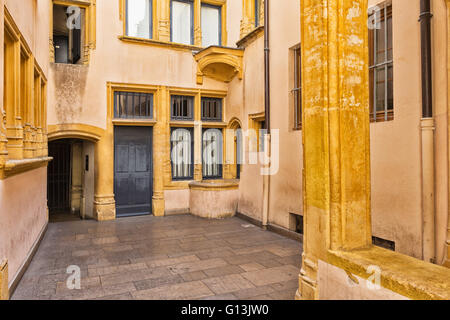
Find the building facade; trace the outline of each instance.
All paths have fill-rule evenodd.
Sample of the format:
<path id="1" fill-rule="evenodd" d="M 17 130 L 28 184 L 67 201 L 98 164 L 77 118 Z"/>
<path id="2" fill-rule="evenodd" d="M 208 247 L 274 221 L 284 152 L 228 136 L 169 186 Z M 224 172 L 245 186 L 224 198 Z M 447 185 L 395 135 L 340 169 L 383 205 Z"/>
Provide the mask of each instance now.
<path id="1" fill-rule="evenodd" d="M 267 12 L 263 0 L 0 0 L 3 44 L 3 120 L 0 125 L 0 257 L 8 260 L 9 286 L 13 288 L 44 231 L 50 215 L 69 212 L 73 216 L 101 221 L 142 214 L 151 214 L 159 217 L 177 214 L 192 214 L 209 218 L 223 218 L 237 214 L 265 227 L 301 235 L 308 222 L 303 219 L 305 194 L 303 136 L 304 106 L 307 102 L 302 93 L 307 86 L 302 66 L 313 58 L 303 54 L 301 48 L 301 0 L 270 1 Z M 367 9 L 369 58 L 370 152 L 372 240 L 375 244 L 412 257 L 441 265 L 449 263 L 449 113 L 448 52 L 450 46 L 448 4 L 445 0 L 432 0 L 432 48 L 433 118 L 431 124 L 422 115 L 420 2 L 408 0 L 369 0 Z M 264 155 L 270 151 L 270 173 L 265 175 Z M 270 66 L 270 83 L 265 85 L 265 65 Z M 265 44 L 271 50 L 265 57 Z"/>

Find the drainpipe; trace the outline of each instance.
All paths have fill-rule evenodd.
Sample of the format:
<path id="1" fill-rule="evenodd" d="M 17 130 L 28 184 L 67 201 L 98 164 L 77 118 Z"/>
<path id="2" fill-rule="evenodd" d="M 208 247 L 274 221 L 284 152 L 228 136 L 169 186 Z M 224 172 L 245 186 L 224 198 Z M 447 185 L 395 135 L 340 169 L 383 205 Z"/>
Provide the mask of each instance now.
<path id="1" fill-rule="evenodd" d="M 421 156 L 422 160 L 422 203 L 423 225 L 423 257 L 424 261 L 435 263 L 436 259 L 435 204 L 435 170 L 434 147 L 434 136 L 435 126 L 433 114 L 432 75 L 431 27 L 431 17 L 432 19 L 430 0 L 420 0 L 420 6 L 421 48 L 422 82 L 422 113 L 421 126 L 422 152 Z"/>
<path id="2" fill-rule="evenodd" d="M 265 146 L 267 154 L 270 156 L 271 145 L 270 140 L 271 129 L 270 122 L 270 54 L 270 36 L 269 31 L 270 21 L 269 0 L 264 0 L 264 54 L 265 76 L 265 129 L 267 130 L 267 134 L 265 138 Z M 262 221 L 263 229 L 267 229 L 268 224 L 269 208 L 269 201 L 270 179 L 270 175 L 263 175 L 263 217 Z"/>

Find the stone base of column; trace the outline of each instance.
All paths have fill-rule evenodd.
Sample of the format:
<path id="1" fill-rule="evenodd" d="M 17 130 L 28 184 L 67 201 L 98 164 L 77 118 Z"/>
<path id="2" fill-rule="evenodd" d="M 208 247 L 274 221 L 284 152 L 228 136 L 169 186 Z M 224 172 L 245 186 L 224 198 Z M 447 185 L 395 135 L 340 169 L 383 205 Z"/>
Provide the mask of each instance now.
<path id="1" fill-rule="evenodd" d="M 450 243 L 449 240 L 446 244 L 446 251 L 447 255 L 446 259 L 444 263 L 444 267 L 445 266 L 449 268 L 450 268 Z"/>
<path id="2" fill-rule="evenodd" d="M 115 200 L 114 196 L 95 196 L 94 203 L 94 218 L 98 221 L 108 221 L 115 220 L 116 218 L 116 211 Z"/>
<path id="3" fill-rule="evenodd" d="M 300 272 L 299 279 L 299 288 L 296 295 L 296 299 L 301 300 L 319 300 L 317 282 L 317 277 L 318 265 L 309 259 L 304 252 L 302 259 L 303 259 L 302 268 Z"/>
<path id="4" fill-rule="evenodd" d="M 165 216 L 165 201 L 163 196 L 158 195 L 154 194 L 156 195 L 153 198 L 152 205 L 152 209 L 153 215 L 157 217 L 161 217 Z"/>

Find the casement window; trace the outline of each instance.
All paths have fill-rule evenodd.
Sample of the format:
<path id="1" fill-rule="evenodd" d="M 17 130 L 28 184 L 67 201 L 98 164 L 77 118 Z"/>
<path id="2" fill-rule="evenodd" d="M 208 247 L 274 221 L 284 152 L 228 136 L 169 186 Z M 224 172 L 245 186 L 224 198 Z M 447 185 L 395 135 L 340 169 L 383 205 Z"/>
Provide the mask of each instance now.
<path id="1" fill-rule="evenodd" d="M 86 10 L 77 6 L 70 6 L 56 5 L 53 5 L 53 39 L 55 63 L 74 64 L 79 64 L 83 62 L 81 59 L 83 53 L 82 50 L 85 40 L 82 39 L 82 34 L 85 30 L 85 26 Z"/>
<path id="2" fill-rule="evenodd" d="M 222 115 L 222 99 L 216 98 L 202 98 L 201 119 L 203 121 L 221 122 L 223 118 Z"/>
<path id="3" fill-rule="evenodd" d="M 187 0 L 171 0 L 171 41 L 177 43 L 191 45 L 193 45 L 194 41 L 194 37 L 193 16 L 194 10 L 193 1 Z"/>
<path id="4" fill-rule="evenodd" d="M 193 128 L 172 128 L 171 139 L 171 151 L 172 173 L 172 179 L 180 181 L 181 180 L 193 180 L 194 176 L 194 139 Z"/>
<path id="5" fill-rule="evenodd" d="M 385 4 L 380 7 L 381 9 L 374 12 L 368 17 L 373 27 L 369 29 L 369 44 L 370 66 L 370 100 L 371 120 L 372 122 L 393 120 L 394 116 L 393 81 L 393 40 L 392 17 L 392 4 Z"/>
<path id="6" fill-rule="evenodd" d="M 174 120 L 189 121 L 194 120 L 194 113 L 193 109 L 194 101 L 194 97 L 190 96 L 182 96 L 172 95 L 171 98 L 171 119 Z"/>
<path id="7" fill-rule="evenodd" d="M 118 91 L 114 93 L 114 114 L 115 118 L 120 119 L 153 119 L 153 94 L 149 93 L 129 92 L 120 92 Z"/>
<path id="8" fill-rule="evenodd" d="M 294 87 L 292 91 L 294 102 L 294 130 L 301 130 L 302 126 L 302 88 L 301 81 L 302 83 L 301 70 L 301 48 L 299 47 L 293 50 L 294 56 Z"/>
<path id="9" fill-rule="evenodd" d="M 202 46 L 206 47 L 214 45 L 221 46 L 221 32 L 222 28 L 221 13 L 221 7 L 202 3 L 201 10 L 201 18 L 202 40 Z"/>
<path id="10" fill-rule="evenodd" d="M 204 129 L 203 132 L 202 143 L 203 175 L 203 179 L 207 180 L 214 179 L 222 179 L 223 173 L 223 135 L 222 130 L 218 129 Z"/>
<path id="11" fill-rule="evenodd" d="M 254 0 L 255 2 L 255 27 L 259 27 L 261 23 L 260 19 L 261 11 L 261 0 Z"/>
<path id="12" fill-rule="evenodd" d="M 126 35 L 132 37 L 151 39 L 152 37 L 152 31 L 153 25 L 152 20 L 153 0 L 126 0 Z"/>

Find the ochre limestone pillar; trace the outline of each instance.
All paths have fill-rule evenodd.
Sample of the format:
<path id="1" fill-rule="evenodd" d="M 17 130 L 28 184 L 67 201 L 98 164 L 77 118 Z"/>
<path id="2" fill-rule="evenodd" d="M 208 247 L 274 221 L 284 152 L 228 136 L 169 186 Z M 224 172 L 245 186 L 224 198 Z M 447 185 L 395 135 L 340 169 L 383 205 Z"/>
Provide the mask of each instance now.
<path id="1" fill-rule="evenodd" d="M 157 122 L 154 127 L 153 131 L 154 147 L 153 157 L 154 167 L 154 188 L 152 205 L 153 211 L 153 215 L 160 217 L 165 215 L 164 183 L 166 150 L 171 147 L 168 146 L 169 140 L 167 137 L 168 117 L 167 110 L 167 105 L 169 104 L 166 86 L 159 89 L 158 95 L 159 101 L 157 108 Z"/>
<path id="2" fill-rule="evenodd" d="M 202 46 L 202 41 L 201 20 L 201 0 L 194 0 L 194 45 L 199 47 Z"/>
<path id="3" fill-rule="evenodd" d="M 255 1 L 253 0 L 242 0 L 243 2 L 243 11 L 241 23 L 240 37 L 242 38 L 250 32 L 255 28 Z"/>
<path id="4" fill-rule="evenodd" d="M 157 0 L 156 2 L 158 14 L 157 16 L 158 18 L 156 31 L 157 35 L 156 34 L 157 40 L 169 42 L 170 41 L 171 29 L 170 31 L 171 26 L 170 21 L 170 0 Z"/>
<path id="5" fill-rule="evenodd" d="M 105 221 L 114 220 L 116 217 L 116 210 L 114 192 L 114 127 L 112 121 L 113 108 L 108 111 L 106 128 L 105 132 L 99 141 L 95 144 L 95 185 L 94 208 L 94 218 L 100 221 Z M 108 87 L 108 105 L 112 105 L 112 91 L 110 87 Z"/>
<path id="6" fill-rule="evenodd" d="M 305 230 L 303 262 L 297 299 L 318 299 L 320 289 L 317 282 L 318 260 L 327 261 L 327 250 L 348 250 L 371 246 L 370 199 L 369 96 L 368 61 L 367 0 L 301 0 L 301 34 L 303 97 L 304 197 L 304 215 Z"/>
<path id="7" fill-rule="evenodd" d="M 8 265 L 7 260 L 0 260 L 0 300 L 8 300 L 9 298 L 8 278 Z"/>

